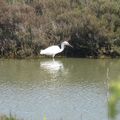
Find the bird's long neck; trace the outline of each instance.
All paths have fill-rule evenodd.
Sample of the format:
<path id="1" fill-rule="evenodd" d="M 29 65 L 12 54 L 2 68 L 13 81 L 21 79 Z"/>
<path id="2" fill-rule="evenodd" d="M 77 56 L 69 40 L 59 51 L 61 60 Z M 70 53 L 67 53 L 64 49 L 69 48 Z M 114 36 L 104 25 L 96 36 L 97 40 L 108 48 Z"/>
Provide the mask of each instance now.
<path id="1" fill-rule="evenodd" d="M 64 50 L 65 46 L 62 42 L 61 45 L 61 52 Z"/>

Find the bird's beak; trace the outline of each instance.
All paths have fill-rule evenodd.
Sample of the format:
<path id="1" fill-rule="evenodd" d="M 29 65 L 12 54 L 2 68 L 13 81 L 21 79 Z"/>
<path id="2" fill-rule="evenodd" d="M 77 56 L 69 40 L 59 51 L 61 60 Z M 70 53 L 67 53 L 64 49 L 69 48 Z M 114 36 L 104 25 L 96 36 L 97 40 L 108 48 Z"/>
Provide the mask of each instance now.
<path id="1" fill-rule="evenodd" d="M 69 44 L 67 45 L 73 48 L 73 46 Z"/>

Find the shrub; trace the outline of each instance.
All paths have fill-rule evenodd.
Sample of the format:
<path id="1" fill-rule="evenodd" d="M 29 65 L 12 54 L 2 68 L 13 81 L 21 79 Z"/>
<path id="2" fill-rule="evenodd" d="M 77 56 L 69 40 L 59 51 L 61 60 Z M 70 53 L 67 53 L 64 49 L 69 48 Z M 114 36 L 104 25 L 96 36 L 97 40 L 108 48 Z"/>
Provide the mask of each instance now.
<path id="1" fill-rule="evenodd" d="M 67 55 L 72 56 L 78 56 L 78 57 L 82 56 L 86 57 L 88 56 L 99 57 L 102 55 L 108 56 L 115 57 L 120 55 L 120 15 L 120 4 L 119 0 L 91 0 L 87 1 L 79 0 L 44 0 L 46 1 L 40 0 L 6 0 L 6 3 L 4 0 L 0 0 L 0 56 L 16 57 L 19 56 L 33 56 L 39 55 L 39 50 L 53 44 L 57 44 L 65 40 L 69 40 L 70 43 L 74 45 L 74 50 L 70 50 Z"/>

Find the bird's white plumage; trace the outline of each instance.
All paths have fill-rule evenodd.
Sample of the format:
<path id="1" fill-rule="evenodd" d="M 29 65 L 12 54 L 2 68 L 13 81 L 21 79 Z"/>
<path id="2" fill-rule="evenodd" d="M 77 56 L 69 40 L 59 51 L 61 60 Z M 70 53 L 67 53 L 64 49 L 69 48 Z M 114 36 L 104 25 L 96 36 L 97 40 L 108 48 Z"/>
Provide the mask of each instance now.
<path id="1" fill-rule="evenodd" d="M 41 54 L 51 55 L 56 54 L 60 52 L 61 52 L 59 46 L 51 46 L 45 49 L 46 50 L 41 50 Z"/>
<path id="2" fill-rule="evenodd" d="M 40 51 L 40 54 L 43 55 L 48 55 L 53 57 L 57 54 L 63 51 L 66 45 L 69 46 L 73 47 L 66 41 L 65 41 L 61 43 L 61 49 L 59 46 L 55 45 L 49 47 L 45 49 Z"/>

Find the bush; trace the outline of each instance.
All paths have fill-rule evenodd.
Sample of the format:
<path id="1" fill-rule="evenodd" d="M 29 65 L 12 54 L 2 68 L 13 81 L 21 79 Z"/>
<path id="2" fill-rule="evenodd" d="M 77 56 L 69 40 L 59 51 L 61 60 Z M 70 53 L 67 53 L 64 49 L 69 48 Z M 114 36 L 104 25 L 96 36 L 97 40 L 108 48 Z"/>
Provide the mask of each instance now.
<path id="1" fill-rule="evenodd" d="M 120 4 L 119 0 L 91 0 L 87 1 L 79 0 L 44 0 L 46 1 L 40 0 L 6 0 L 6 3 L 4 0 L 0 0 L 0 56 L 12 57 L 33 56 L 39 55 L 39 50 L 53 44 L 57 44 L 65 40 L 69 40 L 70 43 L 73 44 L 74 48 L 73 50 L 70 49 L 67 53 L 68 56 L 84 57 L 91 56 L 95 57 L 106 56 L 115 57 L 120 55 Z"/>

